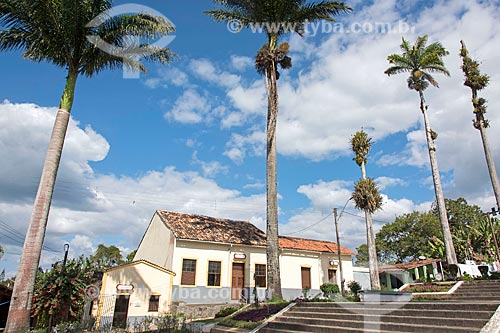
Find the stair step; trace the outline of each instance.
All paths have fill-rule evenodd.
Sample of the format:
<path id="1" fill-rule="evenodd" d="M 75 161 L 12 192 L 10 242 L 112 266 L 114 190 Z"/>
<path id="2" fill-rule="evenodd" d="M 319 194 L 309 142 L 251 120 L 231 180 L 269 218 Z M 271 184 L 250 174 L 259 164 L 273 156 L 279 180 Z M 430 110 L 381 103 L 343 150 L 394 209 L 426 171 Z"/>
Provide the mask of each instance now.
<path id="1" fill-rule="evenodd" d="M 323 311 L 311 311 L 300 309 L 294 309 L 289 311 L 284 315 L 289 316 L 308 317 L 319 318 L 328 318 L 331 316 L 343 315 L 347 314 L 356 315 L 369 315 L 382 316 L 386 315 L 399 316 L 408 316 L 429 317 L 434 318 L 438 317 L 451 318 L 466 318 L 468 317 L 478 319 L 489 319 L 495 311 L 471 311 L 439 310 L 410 310 L 402 309 L 393 311 L 389 313 L 386 311 L 379 309 L 372 309 L 368 310 L 362 309 L 357 309 L 357 311 L 351 311 L 344 309 L 339 309 L 335 312 L 322 310 Z"/>
<path id="2" fill-rule="evenodd" d="M 356 311 L 356 309 L 379 309 L 387 311 L 392 311 L 400 309 L 420 309 L 431 310 L 435 309 L 444 310 L 482 311 L 495 311 L 498 306 L 493 303 L 476 302 L 468 301 L 440 300 L 441 301 L 417 302 L 399 303 L 393 302 L 377 303 L 373 302 L 367 303 L 302 303 L 295 307 L 298 308 L 305 308 L 309 309 L 314 308 L 329 308 L 333 311 L 338 308 L 347 309 L 354 309 L 350 311 Z"/>
<path id="3" fill-rule="evenodd" d="M 429 323 L 429 318 L 425 317 L 411 316 L 413 317 L 385 315 L 383 316 L 372 315 L 340 314 L 335 318 L 322 318 L 300 317 L 285 315 L 279 318 L 280 321 L 293 321 L 305 324 L 328 326 L 338 326 L 338 324 L 345 322 L 359 323 L 361 324 L 365 322 L 383 323 L 385 325 L 407 324 L 420 326 Z M 440 323 L 440 326 L 459 327 L 467 327 L 482 328 L 488 320 L 480 319 L 460 319 L 454 318 L 452 319 L 440 317 L 431 318 L 432 320 Z"/>
<path id="4" fill-rule="evenodd" d="M 267 325 L 271 328 L 287 329 L 289 332 L 300 331 L 320 333 L 334 333 L 341 332 L 347 327 L 357 329 L 361 332 L 365 332 L 368 330 L 379 330 L 392 332 L 396 331 L 401 332 L 423 332 L 430 333 L 437 332 L 444 333 L 467 332 L 479 332 L 481 328 L 471 327 L 454 327 L 419 324 L 419 325 L 399 323 L 371 322 L 367 321 L 363 322 L 355 321 L 338 321 L 338 325 L 331 324 L 327 326 L 323 325 L 311 324 L 287 320 L 286 323 L 279 318 Z"/>

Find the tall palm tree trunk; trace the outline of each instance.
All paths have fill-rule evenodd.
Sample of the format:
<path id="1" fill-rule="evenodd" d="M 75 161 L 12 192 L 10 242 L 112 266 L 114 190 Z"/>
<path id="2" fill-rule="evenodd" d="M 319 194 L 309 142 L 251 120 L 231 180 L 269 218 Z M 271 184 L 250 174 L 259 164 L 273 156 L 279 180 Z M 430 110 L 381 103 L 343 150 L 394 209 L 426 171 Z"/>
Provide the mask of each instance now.
<path id="1" fill-rule="evenodd" d="M 498 209 L 500 206 L 500 186 L 495 165 L 490 149 L 488 137 L 486 132 L 486 128 L 484 126 L 484 121 L 480 121 L 479 130 L 481 135 L 484 151 L 489 172 L 497 205 Z"/>
<path id="2" fill-rule="evenodd" d="M 30 326 L 30 318 L 35 278 L 40 259 L 53 192 L 65 137 L 69 121 L 71 108 L 73 103 L 74 91 L 78 74 L 70 72 L 67 77 L 65 87 L 55 121 L 35 201 L 19 264 L 10 305 L 9 313 L 5 332 L 9 333 L 16 332 L 26 332 Z"/>
<path id="3" fill-rule="evenodd" d="M 493 157 L 492 156 L 489 143 L 488 137 L 486 131 L 485 122 L 483 113 L 477 112 L 476 115 L 476 120 L 477 128 L 480 132 L 484 150 L 485 156 L 490 177 L 497 205 L 498 210 L 500 207 L 500 186 Z M 472 89 L 472 97 L 473 101 L 477 99 L 477 93 L 476 89 Z"/>
<path id="4" fill-rule="evenodd" d="M 267 148 L 266 171 L 267 195 L 267 217 L 266 240 L 267 264 L 268 292 L 270 297 L 282 299 L 279 258 L 279 243 L 278 220 L 277 186 L 276 157 L 276 128 L 278 112 L 278 102 L 277 79 L 276 67 L 273 63 L 265 72 L 268 101 L 267 130 Z M 269 43 L 269 48 L 272 52 L 277 46 L 277 38 L 270 36 Z"/>
<path id="5" fill-rule="evenodd" d="M 423 115 L 429 154 L 436 199 L 440 219 L 443 233 L 446 256 L 448 264 L 457 264 L 456 253 L 453 245 L 453 241 L 448 220 L 442 188 L 439 171 L 436 154 L 436 149 L 429 122 L 427 112 L 427 107 L 425 104 L 425 99 L 422 91 L 419 89 L 420 103 L 420 108 Z"/>
<path id="6" fill-rule="evenodd" d="M 370 277 L 371 289 L 377 290 L 381 289 L 378 265 L 378 259 L 376 250 L 375 233 L 374 235 L 372 214 L 365 210 L 365 216 L 367 239 L 367 243 L 369 259 L 369 271 Z M 366 171 L 365 162 L 362 162 L 361 167 L 362 175 L 362 179 L 366 179 Z"/>

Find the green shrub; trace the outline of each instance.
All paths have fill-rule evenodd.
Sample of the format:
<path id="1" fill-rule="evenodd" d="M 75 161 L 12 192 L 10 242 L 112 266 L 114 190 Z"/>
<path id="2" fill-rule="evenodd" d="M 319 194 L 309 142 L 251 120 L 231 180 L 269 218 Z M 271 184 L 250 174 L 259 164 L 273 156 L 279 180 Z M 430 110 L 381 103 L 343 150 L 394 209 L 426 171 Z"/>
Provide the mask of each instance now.
<path id="1" fill-rule="evenodd" d="M 334 294 L 336 294 L 340 292 L 340 289 L 338 285 L 337 284 L 329 283 L 325 283 L 320 286 L 320 289 L 323 293 L 325 297 L 329 297 Z"/>
<path id="2" fill-rule="evenodd" d="M 235 307 L 229 307 L 222 309 L 218 312 L 215 314 L 215 318 L 219 318 L 228 316 L 234 313 L 234 312 L 238 311 L 239 308 Z"/>
<path id="3" fill-rule="evenodd" d="M 500 272 L 492 272 L 490 276 L 489 277 L 490 280 L 500 280 Z"/>
<path id="4" fill-rule="evenodd" d="M 473 277 L 466 273 L 465 273 L 461 276 L 461 280 L 465 281 L 466 282 L 470 282 L 474 280 Z"/>
<path id="5" fill-rule="evenodd" d="M 354 296 L 357 296 L 358 292 L 362 290 L 362 288 L 360 284 L 356 281 L 350 281 L 347 285 L 351 292 Z"/>

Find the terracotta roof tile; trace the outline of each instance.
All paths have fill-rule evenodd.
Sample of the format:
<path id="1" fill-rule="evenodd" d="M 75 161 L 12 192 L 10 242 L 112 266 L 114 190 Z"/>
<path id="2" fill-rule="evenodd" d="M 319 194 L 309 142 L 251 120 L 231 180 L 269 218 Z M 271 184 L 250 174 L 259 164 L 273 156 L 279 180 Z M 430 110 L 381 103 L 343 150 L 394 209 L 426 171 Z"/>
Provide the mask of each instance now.
<path id="1" fill-rule="evenodd" d="M 229 220 L 199 215 L 178 213 L 163 211 L 156 211 L 166 225 L 174 234 L 176 238 L 183 239 L 228 243 L 234 244 L 257 245 L 265 246 L 265 233 L 249 222 Z"/>
<path id="2" fill-rule="evenodd" d="M 426 260 L 421 260 L 413 262 L 408 262 L 390 265 L 386 265 L 379 267 L 380 271 L 402 270 L 407 270 L 423 266 L 429 265 L 435 262 L 439 262 L 441 260 L 437 259 L 424 259 Z"/>
<path id="3" fill-rule="evenodd" d="M 266 245 L 266 234 L 250 222 L 216 218 L 200 215 L 171 212 L 158 210 L 157 213 L 162 220 L 166 225 L 174 234 L 176 238 L 181 239 L 216 242 L 225 243 L 249 245 L 262 246 Z M 279 243 L 281 248 L 331 253 L 337 253 L 337 244 L 329 241 L 323 241 L 292 237 L 280 236 Z M 355 255 L 356 253 L 346 248 L 341 246 L 341 254 Z"/>
<path id="4" fill-rule="evenodd" d="M 306 250 L 318 252 L 337 253 L 338 249 L 338 244 L 333 242 L 327 241 L 315 240 L 283 236 L 280 236 L 279 243 L 281 248 L 293 249 Z M 346 248 L 341 246 L 341 253 L 344 254 L 355 255 L 356 253 Z"/>

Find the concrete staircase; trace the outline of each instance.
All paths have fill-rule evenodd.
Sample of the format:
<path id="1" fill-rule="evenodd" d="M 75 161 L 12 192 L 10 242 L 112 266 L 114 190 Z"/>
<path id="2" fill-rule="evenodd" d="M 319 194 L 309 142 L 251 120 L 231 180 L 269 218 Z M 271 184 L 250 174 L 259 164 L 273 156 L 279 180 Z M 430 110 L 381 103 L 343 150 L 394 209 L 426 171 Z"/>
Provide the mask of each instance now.
<path id="1" fill-rule="evenodd" d="M 431 333 L 474 332 L 480 332 L 481 328 L 487 323 L 500 304 L 500 281 L 475 281 L 470 283 L 463 284 L 449 299 L 441 301 L 430 301 L 399 303 L 394 302 L 374 303 L 304 303 L 298 304 L 259 331 L 263 333 L 300 332 L 334 333 L 339 332 L 427 332 Z"/>

